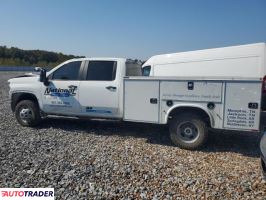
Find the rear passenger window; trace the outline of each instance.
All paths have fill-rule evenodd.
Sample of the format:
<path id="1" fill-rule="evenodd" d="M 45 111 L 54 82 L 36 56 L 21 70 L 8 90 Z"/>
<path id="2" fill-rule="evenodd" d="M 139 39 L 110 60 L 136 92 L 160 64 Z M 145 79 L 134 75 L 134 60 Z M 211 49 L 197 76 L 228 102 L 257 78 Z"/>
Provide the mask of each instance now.
<path id="1" fill-rule="evenodd" d="M 54 72 L 53 71 L 52 79 L 57 80 L 78 80 L 79 76 L 79 72 L 81 63 L 81 61 L 75 61 L 66 64 L 62 66 Z"/>
<path id="2" fill-rule="evenodd" d="M 116 62 L 114 61 L 89 61 L 87 73 L 87 80 L 102 81 L 110 81 L 115 80 L 116 72 Z"/>

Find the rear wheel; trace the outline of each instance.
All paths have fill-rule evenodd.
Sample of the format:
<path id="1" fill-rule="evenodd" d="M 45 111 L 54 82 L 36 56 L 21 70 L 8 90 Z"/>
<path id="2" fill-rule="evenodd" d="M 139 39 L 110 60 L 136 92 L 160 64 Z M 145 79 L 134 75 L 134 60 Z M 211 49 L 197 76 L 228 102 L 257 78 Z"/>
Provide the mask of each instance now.
<path id="1" fill-rule="evenodd" d="M 35 126 L 39 124 L 41 120 L 40 111 L 38 106 L 35 102 L 28 100 L 22 100 L 16 105 L 15 110 L 15 115 L 18 122 L 20 124 L 23 126 L 31 127 Z"/>
<path id="2" fill-rule="evenodd" d="M 169 128 L 170 132 L 170 137 L 173 143 L 181 148 L 186 149 L 193 150 L 198 149 L 203 146 L 206 142 L 208 134 L 208 130 L 206 124 L 202 119 L 201 117 L 192 113 L 185 113 L 183 114 L 177 115 L 171 120 Z"/>

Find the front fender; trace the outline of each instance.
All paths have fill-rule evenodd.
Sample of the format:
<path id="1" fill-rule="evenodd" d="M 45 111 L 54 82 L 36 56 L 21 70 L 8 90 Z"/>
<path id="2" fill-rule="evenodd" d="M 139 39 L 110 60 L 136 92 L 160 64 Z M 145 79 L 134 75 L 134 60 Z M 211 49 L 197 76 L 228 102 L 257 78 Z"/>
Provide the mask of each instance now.
<path id="1" fill-rule="evenodd" d="M 38 103 L 39 106 L 39 103 L 38 98 L 35 96 L 36 95 L 30 92 L 15 92 L 10 94 L 11 100 L 11 109 L 14 113 L 15 109 L 15 108 L 18 102 L 22 100 L 32 100 Z"/>

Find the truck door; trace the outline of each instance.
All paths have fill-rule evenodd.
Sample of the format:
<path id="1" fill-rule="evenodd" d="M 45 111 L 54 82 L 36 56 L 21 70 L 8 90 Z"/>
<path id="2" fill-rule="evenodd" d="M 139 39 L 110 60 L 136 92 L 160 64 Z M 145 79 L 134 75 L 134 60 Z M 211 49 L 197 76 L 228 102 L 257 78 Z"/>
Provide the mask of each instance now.
<path id="1" fill-rule="evenodd" d="M 43 86 L 41 91 L 41 95 L 43 104 L 43 111 L 47 113 L 56 114 L 71 114 L 71 115 L 79 113 L 79 105 L 78 101 L 79 89 L 80 80 L 79 80 L 82 61 L 73 61 L 67 63 L 63 65 L 51 74 L 49 74 L 49 86 Z"/>
<path id="2" fill-rule="evenodd" d="M 116 76 L 117 72 L 117 61 L 105 60 L 92 60 L 87 62 L 84 71 L 84 80 L 80 82 L 79 99 L 81 114 L 86 116 L 93 117 L 108 117 L 112 118 L 119 117 L 119 111 L 118 107 L 119 103 L 119 91 L 118 89 L 120 77 Z"/>

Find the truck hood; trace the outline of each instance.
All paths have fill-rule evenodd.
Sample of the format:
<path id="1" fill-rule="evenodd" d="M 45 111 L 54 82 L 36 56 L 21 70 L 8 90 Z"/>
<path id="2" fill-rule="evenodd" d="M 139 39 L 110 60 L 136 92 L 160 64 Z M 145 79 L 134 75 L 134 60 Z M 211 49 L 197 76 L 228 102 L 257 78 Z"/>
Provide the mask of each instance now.
<path id="1" fill-rule="evenodd" d="M 25 83 L 34 82 L 38 81 L 39 77 L 39 75 L 38 74 L 28 73 L 23 75 L 22 75 L 9 79 L 8 82 L 12 84 L 13 83 Z"/>
<path id="2" fill-rule="evenodd" d="M 34 77 L 38 76 L 38 74 L 28 73 L 23 74 L 25 75 L 20 75 L 13 78 L 29 77 Z"/>

